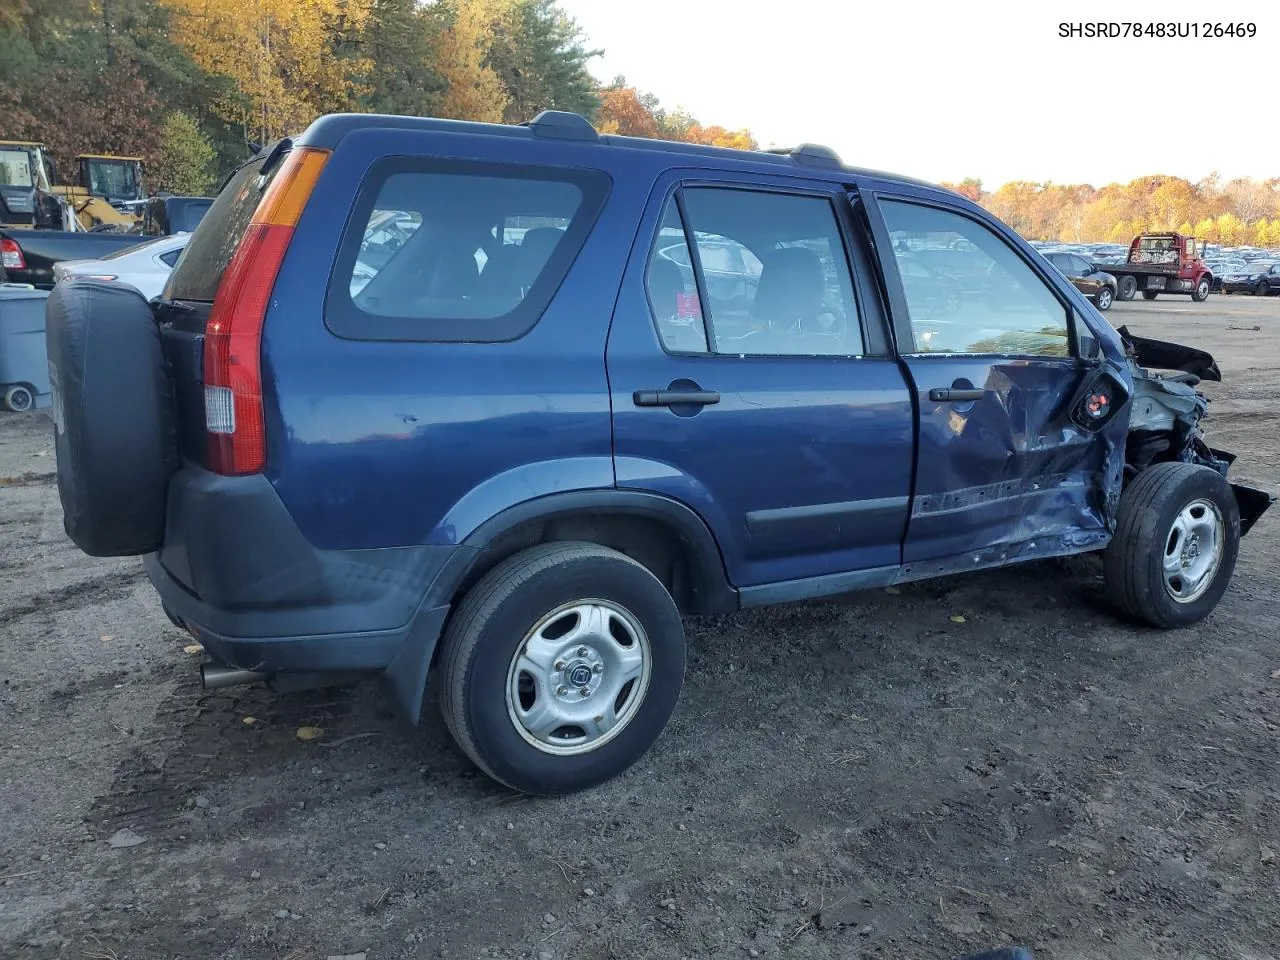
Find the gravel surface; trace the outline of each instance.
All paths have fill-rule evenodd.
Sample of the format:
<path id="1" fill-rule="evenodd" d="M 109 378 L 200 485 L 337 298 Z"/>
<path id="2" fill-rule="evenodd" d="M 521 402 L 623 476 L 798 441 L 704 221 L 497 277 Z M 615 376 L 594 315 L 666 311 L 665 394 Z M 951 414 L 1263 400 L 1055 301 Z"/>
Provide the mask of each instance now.
<path id="1" fill-rule="evenodd" d="M 689 675 L 678 714 L 653 751 L 623 777 L 590 793 L 552 801 L 516 797 L 478 774 L 450 745 L 431 703 L 421 729 L 406 729 L 371 685 L 278 697 L 253 686 L 202 694 L 189 639 L 167 623 L 137 561 L 85 558 L 63 536 L 48 421 L 44 414 L 0 415 L 0 950 L 4 958 L 538 958 L 673 957 L 940 958 L 1017 941 L 1044 958 L 1273 958 L 1280 938 L 1280 511 L 1272 511 L 1245 540 L 1235 582 L 1217 612 L 1200 627 L 1166 634 L 1120 622 L 1101 604 L 1100 565 L 1089 557 L 1041 564 L 691 622 Z M 1202 346 L 1218 357 L 1226 382 L 1208 386 L 1212 442 L 1241 456 L 1235 474 L 1276 491 L 1280 484 L 1280 298 L 1214 297 L 1204 305 L 1182 298 L 1116 304 L 1109 318 L 1140 333 Z"/>

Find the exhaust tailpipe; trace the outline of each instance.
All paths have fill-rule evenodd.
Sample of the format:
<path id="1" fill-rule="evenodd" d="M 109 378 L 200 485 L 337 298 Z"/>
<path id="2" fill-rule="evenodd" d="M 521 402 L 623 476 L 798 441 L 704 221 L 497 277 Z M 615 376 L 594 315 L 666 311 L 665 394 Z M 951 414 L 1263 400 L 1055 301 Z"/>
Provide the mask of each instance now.
<path id="1" fill-rule="evenodd" d="M 266 674 L 226 666 L 212 663 L 201 664 L 200 671 L 201 681 L 203 689 L 216 689 L 229 686 L 253 683 L 266 679 Z"/>

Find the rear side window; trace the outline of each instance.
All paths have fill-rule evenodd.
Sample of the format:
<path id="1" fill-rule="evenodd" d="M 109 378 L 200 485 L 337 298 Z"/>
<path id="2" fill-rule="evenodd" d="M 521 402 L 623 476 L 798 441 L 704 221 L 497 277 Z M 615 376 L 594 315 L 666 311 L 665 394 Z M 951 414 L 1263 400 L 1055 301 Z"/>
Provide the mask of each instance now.
<path id="1" fill-rule="evenodd" d="M 451 161 L 392 158 L 375 166 L 360 193 L 345 234 L 328 291 L 325 322 L 336 335 L 354 339 L 482 342 L 512 339 L 528 331 L 544 311 L 582 247 L 608 193 L 609 179 L 602 171 Z"/>
<path id="2" fill-rule="evenodd" d="M 170 276 L 165 295 L 168 299 L 213 302 L 222 277 L 247 229 L 262 195 L 258 182 L 258 173 L 265 156 L 261 156 L 241 167 L 220 192 L 192 234 L 182 261 Z"/>

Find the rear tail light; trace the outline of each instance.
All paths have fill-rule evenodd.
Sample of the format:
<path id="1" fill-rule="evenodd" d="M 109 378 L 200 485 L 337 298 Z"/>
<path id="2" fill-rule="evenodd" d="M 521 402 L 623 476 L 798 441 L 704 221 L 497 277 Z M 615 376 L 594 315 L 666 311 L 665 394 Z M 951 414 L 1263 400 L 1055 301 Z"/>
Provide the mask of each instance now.
<path id="1" fill-rule="evenodd" d="M 0 239 L 0 265 L 7 269 L 22 270 L 26 269 L 25 257 L 16 241 L 6 237 Z"/>
<path id="2" fill-rule="evenodd" d="M 266 458 L 260 355 L 263 323 L 274 283 L 298 220 L 330 152 L 301 146 L 289 152 L 259 203 L 247 229 L 219 284 L 205 333 L 204 352 L 205 405 L 209 469 L 226 475 L 256 473 L 264 467 Z"/>

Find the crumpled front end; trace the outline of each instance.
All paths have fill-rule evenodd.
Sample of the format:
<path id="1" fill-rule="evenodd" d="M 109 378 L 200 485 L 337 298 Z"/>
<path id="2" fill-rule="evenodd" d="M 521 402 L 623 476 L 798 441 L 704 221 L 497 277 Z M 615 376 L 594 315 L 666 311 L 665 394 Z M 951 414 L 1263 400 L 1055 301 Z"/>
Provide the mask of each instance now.
<path id="1" fill-rule="evenodd" d="M 1203 380 L 1221 382 L 1221 374 L 1212 357 L 1203 351 L 1173 343 L 1134 336 L 1124 326 L 1119 331 L 1129 351 L 1129 365 L 1133 383 L 1129 429 L 1126 445 L 1126 474 L 1131 477 L 1157 461 L 1178 461 L 1201 464 L 1218 471 L 1225 479 L 1236 456 L 1210 446 L 1201 425 L 1209 400 L 1195 387 Z M 1247 485 L 1231 482 L 1239 506 L 1241 535 L 1246 534 L 1275 501 L 1274 495 Z"/>

